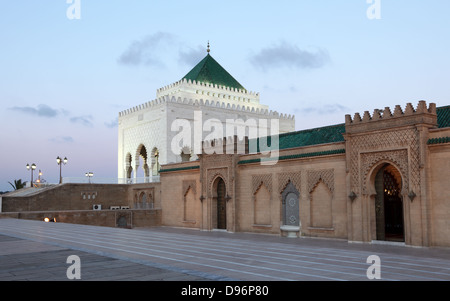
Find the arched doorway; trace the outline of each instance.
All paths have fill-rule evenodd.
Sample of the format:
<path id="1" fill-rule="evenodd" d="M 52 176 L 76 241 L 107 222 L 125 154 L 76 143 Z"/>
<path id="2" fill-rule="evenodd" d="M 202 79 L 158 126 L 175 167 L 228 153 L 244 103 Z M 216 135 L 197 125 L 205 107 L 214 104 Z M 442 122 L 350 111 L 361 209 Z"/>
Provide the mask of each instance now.
<path id="1" fill-rule="evenodd" d="M 400 173 L 397 168 L 390 164 L 385 164 L 380 168 L 375 177 L 375 187 L 376 193 L 375 202 L 376 224 L 376 236 L 377 240 L 396 241 L 401 242 L 405 241 L 404 228 L 403 202 L 401 193 L 402 189 L 402 178 Z"/>
<path id="2" fill-rule="evenodd" d="M 219 177 L 217 180 L 216 190 L 217 196 L 217 229 L 226 229 L 226 223 L 227 225 L 226 218 L 226 187 L 225 183 L 223 179 Z"/>
<path id="3" fill-rule="evenodd" d="M 147 162 L 148 158 L 147 151 L 146 147 L 142 144 L 138 147 L 136 154 L 136 158 L 135 163 L 136 163 L 135 172 L 135 177 L 137 178 L 141 177 L 144 178 L 148 178 L 149 176 L 149 170 Z M 142 167 L 143 174 L 140 173 L 140 171 L 139 167 Z"/>

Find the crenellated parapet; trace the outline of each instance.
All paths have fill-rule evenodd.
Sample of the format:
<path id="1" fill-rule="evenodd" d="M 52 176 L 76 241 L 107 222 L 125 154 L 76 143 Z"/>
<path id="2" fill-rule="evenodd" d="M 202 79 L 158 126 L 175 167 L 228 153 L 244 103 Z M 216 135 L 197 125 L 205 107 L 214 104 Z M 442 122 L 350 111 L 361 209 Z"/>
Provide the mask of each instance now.
<path id="1" fill-rule="evenodd" d="M 243 96 L 254 97 L 259 97 L 259 93 L 245 90 L 243 89 L 239 89 L 210 83 L 206 83 L 198 81 L 193 80 L 193 81 L 187 79 L 183 79 L 176 82 L 165 86 L 157 90 L 157 95 L 166 93 L 173 90 L 178 88 L 184 85 L 186 85 L 194 89 L 200 89 L 198 90 L 207 89 L 214 89 L 224 94 L 229 93 L 238 93 Z"/>
<path id="2" fill-rule="evenodd" d="M 123 117 L 127 115 L 139 112 L 158 107 L 165 104 L 171 103 L 182 104 L 190 106 L 198 107 L 201 111 L 201 107 L 216 108 L 230 110 L 238 112 L 255 114 L 262 115 L 269 119 L 274 118 L 285 120 L 295 120 L 295 116 L 290 114 L 281 114 L 276 111 L 269 110 L 264 108 L 255 107 L 250 104 L 231 104 L 231 103 L 218 100 L 188 99 L 186 98 L 182 99 L 181 97 L 175 98 L 175 96 L 170 97 L 168 96 L 164 96 L 137 106 L 131 108 L 123 111 L 119 112 L 119 117 Z"/>
<path id="3" fill-rule="evenodd" d="M 420 101 L 415 109 L 411 103 L 407 103 L 404 111 L 400 105 L 396 105 L 393 111 L 390 107 L 385 107 L 384 110 L 375 109 L 372 115 L 366 110 L 361 117 L 361 113 L 355 113 L 353 118 L 348 113 L 345 117 L 346 133 L 352 133 L 387 128 L 416 124 L 427 124 L 433 126 L 437 126 L 436 103 L 430 103 L 428 107 L 425 101 Z"/>
<path id="4" fill-rule="evenodd" d="M 244 104 L 253 106 L 256 108 L 267 108 L 267 106 L 260 104 L 259 93 L 248 91 L 244 89 L 240 89 L 209 83 L 192 80 L 182 79 L 182 80 L 164 87 L 157 90 L 156 97 L 158 98 L 167 96 L 172 97 L 172 96 L 190 99 L 207 99 L 238 105 Z"/>

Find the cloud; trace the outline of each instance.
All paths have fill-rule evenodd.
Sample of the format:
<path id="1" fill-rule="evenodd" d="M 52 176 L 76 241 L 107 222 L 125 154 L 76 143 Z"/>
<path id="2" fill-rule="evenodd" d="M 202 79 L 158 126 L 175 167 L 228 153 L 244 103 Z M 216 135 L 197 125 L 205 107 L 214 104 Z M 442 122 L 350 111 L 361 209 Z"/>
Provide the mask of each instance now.
<path id="1" fill-rule="evenodd" d="M 118 59 L 118 63 L 125 65 L 139 66 L 140 65 L 149 65 L 159 67 L 165 67 L 158 56 L 161 50 L 166 50 L 170 46 L 174 45 L 174 37 L 172 34 L 163 32 L 158 32 L 152 35 L 149 35 L 139 40 L 134 41 L 130 44 L 128 48 Z"/>
<path id="2" fill-rule="evenodd" d="M 319 105 L 312 107 L 306 107 L 294 110 L 295 113 L 310 114 L 320 114 L 318 115 L 326 114 L 330 114 L 345 111 L 349 111 L 349 108 L 340 104 L 336 103 L 335 104 L 331 104 Z"/>
<path id="3" fill-rule="evenodd" d="M 197 48 L 189 48 L 186 50 L 183 49 L 179 51 L 179 57 L 178 62 L 182 64 L 187 64 L 185 65 L 193 66 L 199 63 L 205 56 L 206 52 L 206 48 L 203 46 L 198 45 Z"/>
<path id="4" fill-rule="evenodd" d="M 53 138 L 49 139 L 50 142 L 61 143 L 70 143 L 74 142 L 74 139 L 72 137 L 68 136 L 60 136 Z"/>
<path id="5" fill-rule="evenodd" d="M 293 45 L 284 41 L 276 45 L 262 49 L 259 53 L 250 58 L 250 62 L 256 67 L 264 71 L 268 69 L 285 67 L 299 69 L 312 69 L 321 68 L 331 60 L 327 51 L 322 49 L 318 49 L 314 51 L 304 50 L 295 45 Z"/>
<path id="6" fill-rule="evenodd" d="M 104 123 L 106 127 L 111 128 L 119 127 L 118 126 L 118 118 L 116 118 L 110 122 L 106 122 Z"/>
<path id="7" fill-rule="evenodd" d="M 49 106 L 44 104 L 41 104 L 36 107 L 38 108 L 28 107 L 18 107 L 16 106 L 8 109 L 15 111 L 23 113 L 41 117 L 49 118 L 56 117 L 59 113 L 59 111 L 54 109 Z"/>
<path id="8" fill-rule="evenodd" d="M 72 123 L 76 123 L 81 124 L 85 126 L 91 127 L 93 126 L 92 119 L 93 121 L 93 117 L 91 115 L 87 115 L 85 116 L 81 116 L 69 118 Z"/>

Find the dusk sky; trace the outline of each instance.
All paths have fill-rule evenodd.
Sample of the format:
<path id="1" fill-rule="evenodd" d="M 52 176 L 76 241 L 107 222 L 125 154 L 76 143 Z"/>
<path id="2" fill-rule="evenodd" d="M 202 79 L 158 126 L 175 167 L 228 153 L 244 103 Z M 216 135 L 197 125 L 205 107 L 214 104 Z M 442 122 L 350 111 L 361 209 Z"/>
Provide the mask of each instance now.
<path id="1" fill-rule="evenodd" d="M 206 44 L 210 40 L 212 56 L 248 90 L 258 92 L 262 103 L 281 113 L 296 114 L 296 131 L 345 122 L 345 115 L 400 104 L 403 108 L 410 101 L 415 107 L 420 99 L 441 106 L 450 105 L 450 0 L 280 0 L 210 1 L 79 0 L 80 19 L 68 19 L 67 11 L 77 0 L 0 0 L 0 139 L 0 192 L 13 189 L 8 183 L 18 179 L 30 181 L 30 173 L 24 166 L 35 163 L 40 170 L 47 182 L 58 183 L 59 169 L 56 156 L 68 157 L 68 164 L 62 167 L 63 177 L 84 177 L 85 172 L 92 171 L 97 178 L 117 178 L 117 118 L 119 112 L 154 99 L 157 89 L 179 80 L 206 55 Z"/>

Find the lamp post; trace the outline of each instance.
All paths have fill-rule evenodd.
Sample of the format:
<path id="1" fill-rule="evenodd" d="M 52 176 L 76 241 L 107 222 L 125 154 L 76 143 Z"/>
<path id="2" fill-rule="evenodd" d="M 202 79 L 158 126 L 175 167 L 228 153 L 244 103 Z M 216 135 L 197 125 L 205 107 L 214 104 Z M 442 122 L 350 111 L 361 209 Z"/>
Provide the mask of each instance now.
<path id="1" fill-rule="evenodd" d="M 30 187 L 33 187 L 33 172 L 36 168 L 36 165 L 34 163 L 30 166 L 28 163 L 26 166 L 27 170 L 31 170 L 31 183 Z"/>
<path id="2" fill-rule="evenodd" d="M 58 156 L 56 159 L 57 163 L 60 167 L 60 179 L 59 184 L 62 184 L 62 164 L 67 164 L 67 160 L 68 161 L 66 157 L 63 159 L 62 159 Z"/>
<path id="3" fill-rule="evenodd" d="M 91 183 L 90 180 L 91 177 L 93 177 L 93 172 L 87 172 L 86 171 L 85 176 L 88 177 L 89 185 Z"/>

